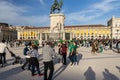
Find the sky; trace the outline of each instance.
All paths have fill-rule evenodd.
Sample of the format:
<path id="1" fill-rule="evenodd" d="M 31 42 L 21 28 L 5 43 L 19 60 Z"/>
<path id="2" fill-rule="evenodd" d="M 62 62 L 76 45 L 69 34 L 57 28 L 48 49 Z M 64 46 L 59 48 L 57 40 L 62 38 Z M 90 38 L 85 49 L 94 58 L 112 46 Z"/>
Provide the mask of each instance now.
<path id="1" fill-rule="evenodd" d="M 64 14 L 66 18 L 65 19 L 65 24 L 66 26 L 79 25 L 87 25 L 100 24 L 107 25 L 107 21 L 109 20 L 114 16 L 118 18 L 120 18 L 120 0 L 62 0 L 63 1 L 63 5 L 60 12 Z M 50 12 L 50 8 L 51 6 L 54 2 L 54 0 L 0 0 L 0 22 L 4 23 L 8 23 L 9 25 L 18 26 L 27 26 L 44 27 L 48 27 L 50 24 L 50 17 L 49 19 Z"/>

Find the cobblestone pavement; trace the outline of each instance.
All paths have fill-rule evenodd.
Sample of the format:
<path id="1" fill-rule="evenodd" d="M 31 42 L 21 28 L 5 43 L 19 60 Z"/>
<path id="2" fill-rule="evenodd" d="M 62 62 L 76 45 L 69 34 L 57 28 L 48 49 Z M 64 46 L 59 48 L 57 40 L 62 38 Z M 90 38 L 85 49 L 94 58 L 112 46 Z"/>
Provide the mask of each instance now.
<path id="1" fill-rule="evenodd" d="M 55 63 L 55 69 L 54 73 L 53 80 L 120 80 L 120 54 L 116 53 L 116 50 L 109 50 L 105 51 L 102 53 L 97 53 L 97 55 L 92 55 L 91 52 L 91 48 L 80 47 L 79 49 L 78 47 L 78 52 L 79 52 L 78 56 L 79 64 L 77 65 L 71 66 L 69 62 L 69 58 L 67 61 L 67 65 L 66 66 L 61 63 L 56 63 L 56 60 Z M 21 64 L 18 64 L 12 65 L 13 60 L 9 53 L 7 53 L 7 63 L 4 68 L 0 68 L 0 80 L 43 80 L 44 76 L 40 77 L 41 76 L 36 76 L 32 77 L 30 71 L 26 70 L 23 71 L 21 68 Z M 11 48 L 12 51 L 17 55 L 22 56 L 20 57 L 24 58 L 23 53 L 22 55 L 23 47 L 18 47 L 20 48 Z M 43 73 L 44 68 L 43 67 L 43 63 L 41 59 L 40 64 L 40 69 Z M 41 53 L 41 49 L 39 49 L 39 53 Z M 57 47 L 56 50 L 55 48 L 56 52 L 57 52 Z"/>

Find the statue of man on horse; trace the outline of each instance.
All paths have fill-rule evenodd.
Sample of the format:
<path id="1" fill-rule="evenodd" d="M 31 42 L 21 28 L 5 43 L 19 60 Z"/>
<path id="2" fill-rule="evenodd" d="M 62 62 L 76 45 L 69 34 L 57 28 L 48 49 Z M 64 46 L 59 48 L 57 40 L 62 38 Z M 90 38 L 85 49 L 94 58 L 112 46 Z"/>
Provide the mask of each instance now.
<path id="1" fill-rule="evenodd" d="M 63 5 L 63 1 L 61 0 L 60 1 L 59 3 L 57 0 L 54 0 L 54 3 L 51 7 L 51 9 L 50 14 L 55 13 L 56 13 L 55 10 L 58 10 L 57 14 L 58 13 L 60 13 L 62 5 Z"/>

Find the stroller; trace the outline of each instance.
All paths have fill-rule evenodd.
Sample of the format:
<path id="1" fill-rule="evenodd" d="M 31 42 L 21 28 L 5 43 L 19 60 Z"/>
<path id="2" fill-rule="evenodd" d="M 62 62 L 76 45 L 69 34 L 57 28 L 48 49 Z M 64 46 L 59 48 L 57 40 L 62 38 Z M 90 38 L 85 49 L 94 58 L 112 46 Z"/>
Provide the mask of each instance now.
<path id="1" fill-rule="evenodd" d="M 16 56 L 12 51 L 9 51 L 11 55 L 11 57 L 15 58 L 14 59 L 14 63 L 13 61 L 12 65 L 20 63 L 21 65 L 23 62 L 23 61 L 21 57 L 20 56 Z"/>

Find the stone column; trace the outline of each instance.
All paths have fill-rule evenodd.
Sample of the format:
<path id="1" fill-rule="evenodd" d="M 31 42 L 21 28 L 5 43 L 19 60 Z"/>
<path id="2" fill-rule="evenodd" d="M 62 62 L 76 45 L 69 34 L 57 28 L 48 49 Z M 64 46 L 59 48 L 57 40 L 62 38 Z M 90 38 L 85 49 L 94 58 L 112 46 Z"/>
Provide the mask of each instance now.
<path id="1" fill-rule="evenodd" d="M 72 33 L 70 31 L 70 40 L 72 40 Z"/>
<path id="2" fill-rule="evenodd" d="M 20 32 L 18 30 L 17 34 L 18 32 L 18 40 L 20 40 Z M 9 36 L 11 35 L 10 33 Z M 11 39 L 10 38 L 10 40 L 11 40 Z"/>
<path id="3" fill-rule="evenodd" d="M 45 33 L 45 41 L 47 41 L 47 33 Z"/>
<path id="4" fill-rule="evenodd" d="M 40 35 L 39 44 L 42 44 L 42 33 L 38 34 Z"/>
<path id="5" fill-rule="evenodd" d="M 65 32 L 63 32 L 63 40 L 65 40 Z"/>

